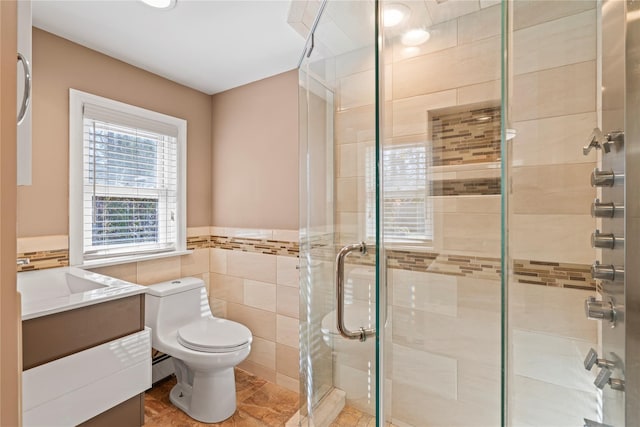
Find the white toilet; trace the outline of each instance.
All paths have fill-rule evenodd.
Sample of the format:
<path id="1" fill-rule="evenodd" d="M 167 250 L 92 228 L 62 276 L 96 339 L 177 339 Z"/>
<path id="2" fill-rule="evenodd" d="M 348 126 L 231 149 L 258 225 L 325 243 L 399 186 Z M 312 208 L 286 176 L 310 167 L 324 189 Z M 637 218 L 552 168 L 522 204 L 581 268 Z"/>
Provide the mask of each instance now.
<path id="1" fill-rule="evenodd" d="M 236 401 L 234 367 L 248 356 L 253 336 L 248 328 L 236 322 L 213 317 L 209 305 L 204 282 L 198 278 L 188 277 L 149 286 L 145 301 L 145 324 L 152 329 L 152 347 L 173 357 L 177 381 L 170 393 L 170 401 L 192 418 L 205 423 L 215 423 L 229 418 L 236 410 Z"/>

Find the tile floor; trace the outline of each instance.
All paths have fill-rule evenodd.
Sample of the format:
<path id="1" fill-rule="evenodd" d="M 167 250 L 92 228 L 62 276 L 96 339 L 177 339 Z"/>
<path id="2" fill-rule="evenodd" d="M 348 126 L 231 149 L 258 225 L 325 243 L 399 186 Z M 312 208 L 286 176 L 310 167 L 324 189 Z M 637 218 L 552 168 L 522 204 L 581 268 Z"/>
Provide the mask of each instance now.
<path id="1" fill-rule="evenodd" d="M 201 423 L 189 417 L 170 403 L 169 398 L 169 392 L 176 382 L 174 376 L 157 384 L 145 394 L 145 426 L 154 427 L 191 427 L 208 425 L 213 426 L 224 426 L 269 427 L 284 426 L 287 420 L 298 410 L 299 402 L 298 393 L 283 388 L 252 375 L 240 369 L 236 369 L 236 387 L 237 409 L 233 416 L 221 423 L 211 424 Z"/>
<path id="2" fill-rule="evenodd" d="M 263 380 L 240 369 L 236 369 L 236 387 L 237 409 L 233 416 L 221 423 L 211 424 L 201 423 L 189 417 L 170 403 L 169 398 L 169 392 L 176 382 L 175 377 L 161 381 L 145 393 L 145 426 L 152 427 L 194 427 L 198 426 L 253 427 L 281 427 L 292 417 L 299 407 L 299 397 L 297 393 Z M 355 409 L 347 406 L 330 427 L 375 427 L 375 422 L 374 418 Z"/>

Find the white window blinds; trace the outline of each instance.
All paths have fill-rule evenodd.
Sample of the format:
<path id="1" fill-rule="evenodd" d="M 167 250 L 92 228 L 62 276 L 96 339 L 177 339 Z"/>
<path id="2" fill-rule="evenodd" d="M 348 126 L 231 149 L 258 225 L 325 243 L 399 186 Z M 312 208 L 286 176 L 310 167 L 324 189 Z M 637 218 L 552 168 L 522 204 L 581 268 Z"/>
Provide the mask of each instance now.
<path id="1" fill-rule="evenodd" d="M 179 127 L 173 124 L 85 102 L 81 108 L 82 138 L 82 164 L 81 205 L 82 235 L 81 242 L 83 263 L 92 260 L 125 256 L 147 255 L 184 249 L 184 234 L 181 228 L 183 212 L 181 186 Z"/>
<path id="2" fill-rule="evenodd" d="M 382 152 L 383 182 L 383 192 L 382 199 L 384 214 L 384 236 L 386 242 L 425 242 L 433 239 L 433 217 L 432 208 L 428 202 L 427 171 L 427 152 L 425 143 L 414 143 L 384 147 Z M 367 198 L 366 233 L 368 238 L 374 238 L 376 225 L 375 210 L 376 195 L 375 178 L 375 150 L 373 146 L 367 151 L 366 166 L 366 188 Z"/>

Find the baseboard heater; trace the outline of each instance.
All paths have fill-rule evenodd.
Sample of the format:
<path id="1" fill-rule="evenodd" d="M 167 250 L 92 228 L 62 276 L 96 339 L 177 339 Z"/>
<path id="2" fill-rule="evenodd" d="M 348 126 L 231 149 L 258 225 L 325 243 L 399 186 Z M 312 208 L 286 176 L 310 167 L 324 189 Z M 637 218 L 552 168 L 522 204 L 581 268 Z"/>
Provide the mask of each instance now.
<path id="1" fill-rule="evenodd" d="M 154 384 L 168 377 L 174 373 L 174 367 L 173 362 L 171 356 L 166 354 L 162 354 L 152 358 L 152 383 Z"/>

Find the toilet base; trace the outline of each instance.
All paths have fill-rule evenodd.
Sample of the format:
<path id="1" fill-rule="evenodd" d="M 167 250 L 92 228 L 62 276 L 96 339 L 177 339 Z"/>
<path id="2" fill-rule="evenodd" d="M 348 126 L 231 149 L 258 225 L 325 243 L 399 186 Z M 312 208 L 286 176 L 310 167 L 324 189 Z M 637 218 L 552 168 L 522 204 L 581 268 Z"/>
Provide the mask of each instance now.
<path id="1" fill-rule="evenodd" d="M 172 389 L 170 393 L 170 401 L 189 416 L 200 422 L 209 423 L 220 422 L 232 416 L 236 409 L 235 377 L 233 367 L 218 371 L 210 372 L 193 372 L 192 384 L 188 383 L 189 375 L 177 375 L 179 381 Z"/>

